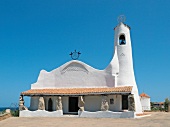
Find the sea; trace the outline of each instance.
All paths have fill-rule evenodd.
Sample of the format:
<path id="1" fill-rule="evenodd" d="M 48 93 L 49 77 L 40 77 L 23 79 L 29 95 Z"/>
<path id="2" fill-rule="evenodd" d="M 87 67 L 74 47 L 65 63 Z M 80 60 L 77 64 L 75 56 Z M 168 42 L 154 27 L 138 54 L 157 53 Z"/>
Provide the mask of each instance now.
<path id="1" fill-rule="evenodd" d="M 0 112 L 5 110 L 8 109 L 13 110 L 14 111 L 20 109 L 18 107 L 14 108 L 15 107 L 0 107 Z"/>

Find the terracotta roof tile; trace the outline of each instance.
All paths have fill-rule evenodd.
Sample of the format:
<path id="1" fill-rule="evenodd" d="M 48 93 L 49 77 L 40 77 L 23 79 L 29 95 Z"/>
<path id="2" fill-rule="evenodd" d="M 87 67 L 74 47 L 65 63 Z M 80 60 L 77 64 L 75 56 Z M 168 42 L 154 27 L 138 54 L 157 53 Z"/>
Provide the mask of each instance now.
<path id="1" fill-rule="evenodd" d="M 164 105 L 164 102 L 159 102 L 160 105 Z"/>
<path id="2" fill-rule="evenodd" d="M 77 95 L 82 94 L 80 95 L 87 94 L 99 94 L 103 93 L 101 94 L 117 93 L 131 93 L 132 89 L 132 86 L 124 86 L 126 87 L 121 87 L 105 88 L 63 88 L 57 89 L 59 88 L 55 89 L 31 89 L 27 91 L 22 92 L 21 94 L 24 95 L 28 96 L 31 95 L 43 95 L 41 94 L 50 95 Z"/>
<path id="3" fill-rule="evenodd" d="M 149 98 L 151 97 L 147 95 L 148 94 L 142 93 L 141 92 L 140 97 L 144 97 Z"/>

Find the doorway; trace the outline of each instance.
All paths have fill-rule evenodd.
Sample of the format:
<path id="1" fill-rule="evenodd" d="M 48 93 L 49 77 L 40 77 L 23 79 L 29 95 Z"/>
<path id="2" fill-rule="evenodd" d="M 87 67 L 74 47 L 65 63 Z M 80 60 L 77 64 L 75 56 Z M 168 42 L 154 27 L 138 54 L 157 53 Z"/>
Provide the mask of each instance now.
<path id="1" fill-rule="evenodd" d="M 78 104 L 78 97 L 69 97 L 69 112 L 77 113 L 79 109 Z"/>
<path id="2" fill-rule="evenodd" d="M 48 101 L 48 111 L 52 111 L 52 109 L 53 103 L 51 97 Z"/>
<path id="3" fill-rule="evenodd" d="M 128 110 L 128 95 L 122 95 L 122 110 Z"/>

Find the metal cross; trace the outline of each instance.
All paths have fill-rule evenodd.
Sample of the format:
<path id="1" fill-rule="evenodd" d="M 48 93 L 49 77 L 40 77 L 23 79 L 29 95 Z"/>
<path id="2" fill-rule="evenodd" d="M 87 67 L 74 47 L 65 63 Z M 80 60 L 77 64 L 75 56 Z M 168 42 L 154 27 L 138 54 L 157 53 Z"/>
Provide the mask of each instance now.
<path id="1" fill-rule="evenodd" d="M 120 15 L 117 20 L 119 24 L 120 22 L 124 23 L 126 19 L 125 15 Z"/>

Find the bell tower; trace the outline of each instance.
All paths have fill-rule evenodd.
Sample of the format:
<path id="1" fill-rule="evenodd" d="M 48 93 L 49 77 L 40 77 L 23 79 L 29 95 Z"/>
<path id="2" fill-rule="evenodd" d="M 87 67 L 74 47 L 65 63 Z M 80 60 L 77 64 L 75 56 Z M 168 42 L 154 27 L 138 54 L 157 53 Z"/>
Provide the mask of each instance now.
<path id="1" fill-rule="evenodd" d="M 115 50 L 117 47 L 117 55 L 119 63 L 119 70 L 117 80 L 117 86 L 134 86 L 136 84 L 135 79 L 133 67 L 132 49 L 131 46 L 130 31 L 130 27 L 122 22 L 121 22 L 114 28 L 115 32 L 114 39 L 114 44 Z"/>
<path id="2" fill-rule="evenodd" d="M 131 94 L 135 95 L 134 96 L 136 112 L 139 113 L 143 112 L 142 111 L 142 108 L 141 103 L 139 98 L 138 89 L 136 84 L 134 72 L 133 65 L 132 51 L 130 33 L 130 28 L 128 25 L 124 24 L 125 18 L 125 16 L 122 16 L 122 15 L 118 17 L 118 21 L 119 23 L 114 29 L 114 55 L 112 60 L 106 70 L 110 70 L 112 75 L 116 77 L 115 87 L 128 86 L 133 86 L 133 88 Z"/>

